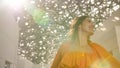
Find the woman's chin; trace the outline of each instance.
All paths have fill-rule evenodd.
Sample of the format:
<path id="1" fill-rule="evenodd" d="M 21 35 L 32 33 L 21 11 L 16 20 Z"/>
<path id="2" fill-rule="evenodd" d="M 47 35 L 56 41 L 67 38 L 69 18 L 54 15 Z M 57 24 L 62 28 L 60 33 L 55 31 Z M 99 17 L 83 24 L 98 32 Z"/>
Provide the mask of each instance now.
<path id="1" fill-rule="evenodd" d="M 90 32 L 89 35 L 90 36 L 94 34 L 94 32 Z"/>

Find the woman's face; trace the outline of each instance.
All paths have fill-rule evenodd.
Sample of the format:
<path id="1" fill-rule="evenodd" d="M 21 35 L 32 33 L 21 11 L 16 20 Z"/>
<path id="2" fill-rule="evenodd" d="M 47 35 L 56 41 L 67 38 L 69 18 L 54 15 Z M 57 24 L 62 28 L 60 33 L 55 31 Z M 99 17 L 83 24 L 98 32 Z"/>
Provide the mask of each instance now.
<path id="1" fill-rule="evenodd" d="M 92 21 L 90 20 L 92 19 L 86 18 L 82 23 L 81 25 L 80 23 L 80 30 L 86 33 L 88 33 L 88 35 L 92 35 L 94 32 L 94 25 Z"/>

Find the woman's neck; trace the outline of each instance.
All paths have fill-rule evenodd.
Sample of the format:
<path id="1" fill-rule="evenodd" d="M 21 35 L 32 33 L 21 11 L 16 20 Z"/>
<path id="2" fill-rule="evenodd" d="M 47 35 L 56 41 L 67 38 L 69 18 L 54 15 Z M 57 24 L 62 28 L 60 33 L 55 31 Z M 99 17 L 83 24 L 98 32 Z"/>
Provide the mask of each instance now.
<path id="1" fill-rule="evenodd" d="M 88 44 L 88 40 L 89 36 L 85 33 L 83 32 L 79 32 L 79 39 L 78 37 L 79 41 L 79 45 L 82 46 L 87 46 Z"/>

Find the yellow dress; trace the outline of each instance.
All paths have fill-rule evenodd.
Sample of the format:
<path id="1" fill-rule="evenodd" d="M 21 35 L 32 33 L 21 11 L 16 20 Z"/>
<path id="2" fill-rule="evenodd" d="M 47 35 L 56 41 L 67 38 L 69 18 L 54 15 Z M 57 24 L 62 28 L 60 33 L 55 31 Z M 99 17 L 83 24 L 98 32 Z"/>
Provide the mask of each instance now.
<path id="1" fill-rule="evenodd" d="M 59 62 L 59 63 L 56 68 L 120 68 L 120 62 L 116 60 L 113 56 L 102 47 L 100 45 L 90 42 L 89 44 L 93 51 L 92 53 L 88 53 L 77 51 L 69 51 L 65 53 L 64 54 Z M 61 56 L 57 56 L 55 57 L 59 57 Z"/>

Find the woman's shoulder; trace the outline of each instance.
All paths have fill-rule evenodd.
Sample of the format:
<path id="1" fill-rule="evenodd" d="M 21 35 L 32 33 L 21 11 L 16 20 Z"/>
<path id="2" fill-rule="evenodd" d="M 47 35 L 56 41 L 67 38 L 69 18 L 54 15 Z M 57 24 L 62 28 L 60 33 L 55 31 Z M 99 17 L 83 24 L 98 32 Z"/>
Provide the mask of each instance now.
<path id="1" fill-rule="evenodd" d="M 95 42 L 91 42 L 91 40 L 89 44 L 94 47 L 99 48 L 106 49 L 103 47 L 99 44 Z"/>
<path id="2" fill-rule="evenodd" d="M 66 41 L 62 43 L 60 47 L 60 49 L 68 48 L 70 46 L 71 42 L 70 41 Z"/>
<path id="3" fill-rule="evenodd" d="M 60 45 L 59 50 L 60 51 L 62 55 L 68 51 L 70 46 L 70 41 L 66 41 L 64 42 Z"/>
<path id="4" fill-rule="evenodd" d="M 94 50 L 102 56 L 107 57 L 107 56 L 111 56 L 111 55 L 107 50 L 107 49 L 100 45 L 100 44 L 92 42 L 91 44 L 93 49 L 94 47 Z"/>
<path id="5" fill-rule="evenodd" d="M 90 44 L 92 47 L 93 48 L 96 50 L 105 51 L 107 51 L 106 48 L 105 48 L 101 45 L 95 42 L 90 42 Z"/>

